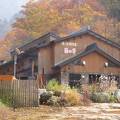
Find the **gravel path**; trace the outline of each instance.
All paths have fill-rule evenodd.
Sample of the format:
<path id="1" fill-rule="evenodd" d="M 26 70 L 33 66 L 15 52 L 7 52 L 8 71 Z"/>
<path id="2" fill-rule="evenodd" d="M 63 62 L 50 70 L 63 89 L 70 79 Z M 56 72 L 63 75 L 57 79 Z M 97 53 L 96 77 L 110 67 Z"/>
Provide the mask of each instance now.
<path id="1" fill-rule="evenodd" d="M 0 107 L 0 120 L 120 120 L 120 104 L 110 103 L 112 104 L 108 104 L 102 103 L 104 104 L 92 104 L 89 106 L 70 107 L 62 108 L 57 108 L 45 106 L 41 106 L 37 108 L 28 108 L 17 109 L 14 113 L 13 110 L 5 107 Z"/>

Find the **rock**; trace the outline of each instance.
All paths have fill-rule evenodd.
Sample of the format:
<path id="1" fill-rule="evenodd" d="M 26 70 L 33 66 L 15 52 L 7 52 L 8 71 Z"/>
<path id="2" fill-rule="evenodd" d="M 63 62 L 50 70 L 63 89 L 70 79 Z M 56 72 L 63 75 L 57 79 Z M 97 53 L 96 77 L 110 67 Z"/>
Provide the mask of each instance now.
<path id="1" fill-rule="evenodd" d="M 40 99 L 40 95 L 45 92 L 46 92 L 46 89 L 38 89 L 38 95 Z"/>
<path id="2" fill-rule="evenodd" d="M 114 94 L 117 99 L 117 100 L 120 104 L 120 89 L 119 89 L 115 91 L 115 94 Z"/>
<path id="3" fill-rule="evenodd" d="M 50 92 L 45 92 L 41 94 L 40 97 L 40 104 L 44 104 L 47 105 L 48 100 L 50 100 L 52 96 L 52 93 Z"/>

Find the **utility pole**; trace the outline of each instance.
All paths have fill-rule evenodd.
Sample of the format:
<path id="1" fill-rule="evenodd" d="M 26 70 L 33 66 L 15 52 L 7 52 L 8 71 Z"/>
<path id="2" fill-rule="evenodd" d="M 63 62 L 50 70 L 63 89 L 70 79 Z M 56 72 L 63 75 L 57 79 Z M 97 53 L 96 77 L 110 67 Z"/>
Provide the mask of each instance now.
<path id="1" fill-rule="evenodd" d="M 16 79 L 17 66 L 17 59 L 18 55 L 20 55 L 24 53 L 24 51 L 20 51 L 17 47 L 15 50 L 14 59 L 14 76 Z"/>
<path id="2" fill-rule="evenodd" d="M 16 71 L 17 59 L 17 55 L 15 53 L 14 58 L 14 76 L 16 79 Z"/>

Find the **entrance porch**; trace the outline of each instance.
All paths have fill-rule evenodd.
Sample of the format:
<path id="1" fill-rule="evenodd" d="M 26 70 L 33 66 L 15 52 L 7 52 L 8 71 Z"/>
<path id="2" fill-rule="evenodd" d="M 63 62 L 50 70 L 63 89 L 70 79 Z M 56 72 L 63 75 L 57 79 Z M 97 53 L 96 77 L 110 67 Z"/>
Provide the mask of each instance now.
<path id="1" fill-rule="evenodd" d="M 116 81 L 118 86 L 119 86 L 120 82 L 120 75 L 112 74 L 97 73 L 79 73 L 81 74 L 75 73 L 61 72 L 61 82 L 62 84 L 66 84 L 70 85 L 71 89 L 73 87 L 79 87 L 81 85 L 85 84 L 89 84 L 100 83 L 102 79 L 103 80 L 108 80 L 110 83 L 113 79 L 114 80 Z"/>

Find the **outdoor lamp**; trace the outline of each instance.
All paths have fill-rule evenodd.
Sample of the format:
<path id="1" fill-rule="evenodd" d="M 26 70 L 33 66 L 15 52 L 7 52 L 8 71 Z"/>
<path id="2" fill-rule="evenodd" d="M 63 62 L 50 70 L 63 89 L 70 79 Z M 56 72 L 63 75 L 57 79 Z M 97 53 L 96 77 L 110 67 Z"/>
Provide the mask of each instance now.
<path id="1" fill-rule="evenodd" d="M 104 63 L 105 67 L 108 67 L 108 62 L 106 62 Z"/>
<path id="2" fill-rule="evenodd" d="M 84 61 L 81 63 L 85 66 L 86 65 L 86 61 Z"/>
<path id="3" fill-rule="evenodd" d="M 83 80 L 85 77 L 83 74 L 82 76 Z"/>
<path id="4" fill-rule="evenodd" d="M 108 78 L 106 75 L 105 79 L 107 80 Z"/>

